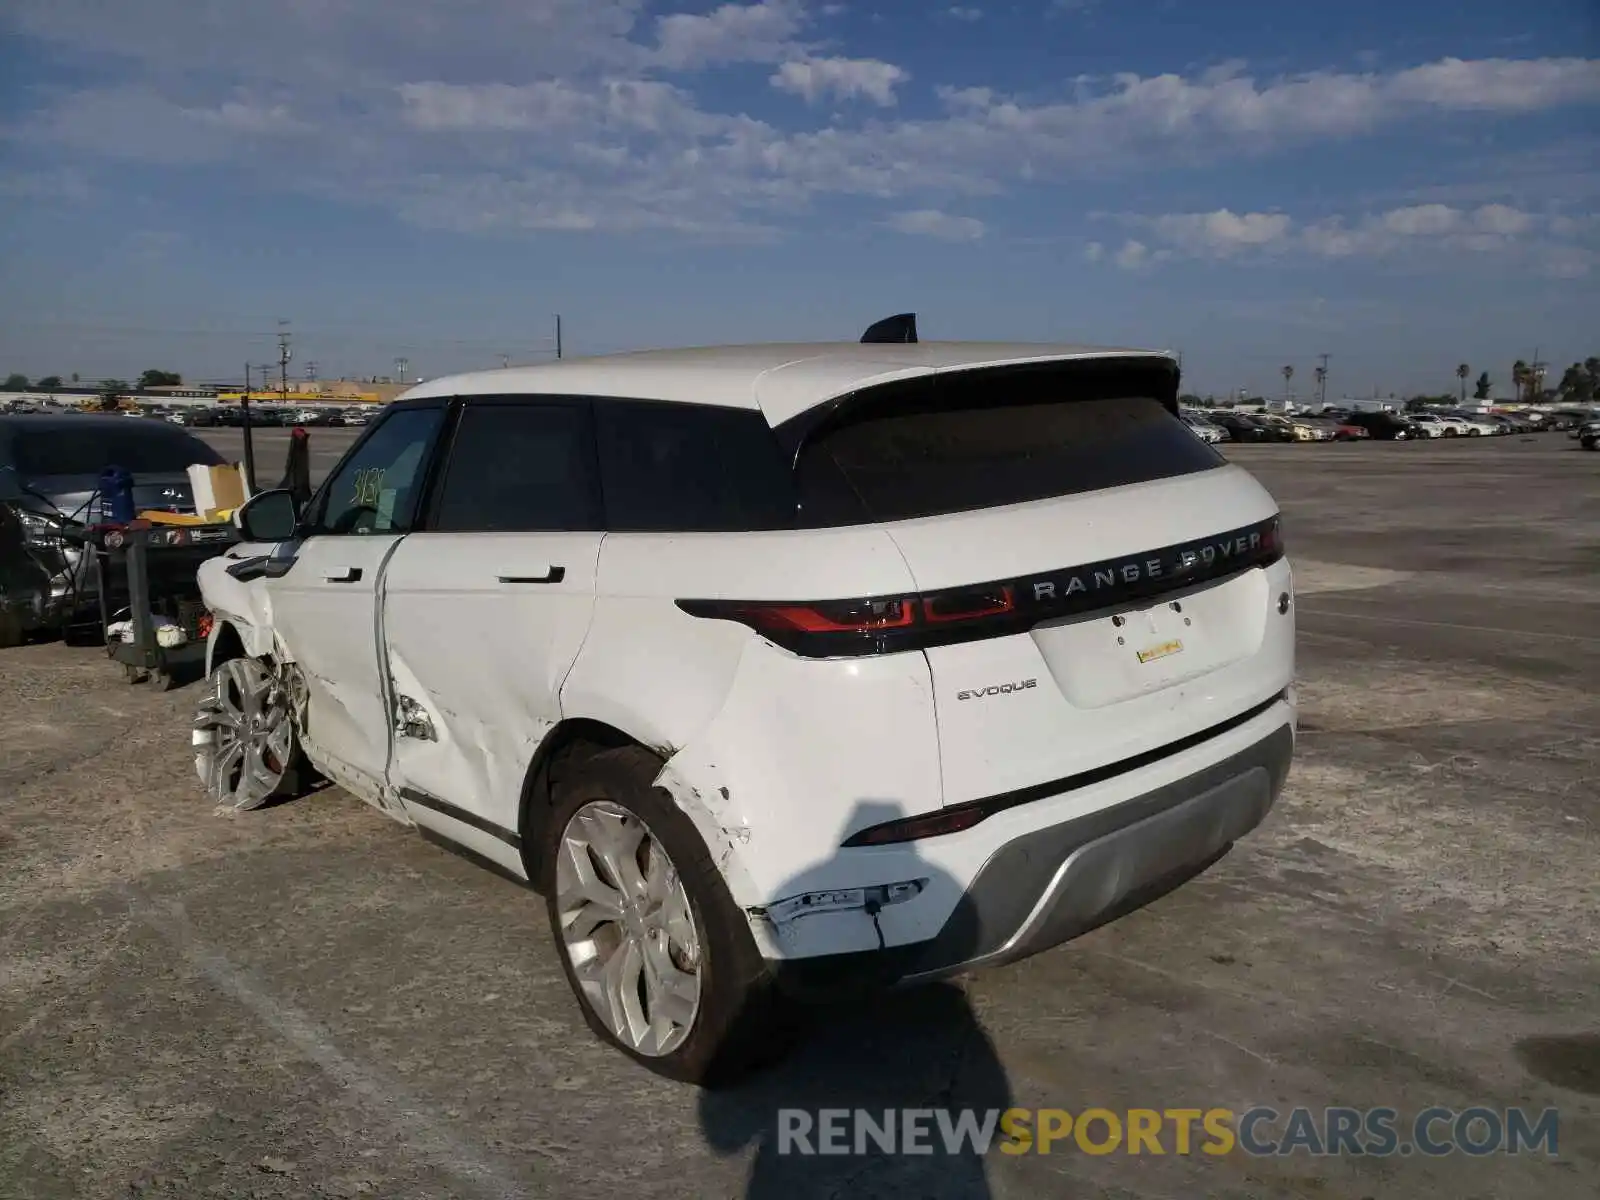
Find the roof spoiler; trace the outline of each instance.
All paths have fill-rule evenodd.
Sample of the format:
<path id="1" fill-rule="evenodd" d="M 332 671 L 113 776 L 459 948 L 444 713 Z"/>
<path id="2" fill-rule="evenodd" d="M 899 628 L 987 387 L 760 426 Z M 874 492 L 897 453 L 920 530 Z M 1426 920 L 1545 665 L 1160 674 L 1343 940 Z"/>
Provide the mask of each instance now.
<path id="1" fill-rule="evenodd" d="M 917 343 L 916 313 L 902 313 L 880 320 L 869 326 L 859 340 L 863 343 Z"/>

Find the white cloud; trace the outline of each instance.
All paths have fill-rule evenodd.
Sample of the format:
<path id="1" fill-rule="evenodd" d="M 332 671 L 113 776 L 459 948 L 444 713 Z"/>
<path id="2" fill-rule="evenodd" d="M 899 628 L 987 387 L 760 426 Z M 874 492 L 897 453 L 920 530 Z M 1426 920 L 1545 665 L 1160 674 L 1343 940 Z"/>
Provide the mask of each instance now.
<path id="1" fill-rule="evenodd" d="M 811 104 L 831 95 L 840 99 L 864 98 L 886 108 L 896 103 L 894 89 L 909 78 L 908 72 L 892 64 L 872 59 L 821 58 L 784 63 L 770 80 L 773 87 L 804 97 Z"/>
<path id="2" fill-rule="evenodd" d="M 1129 241 L 1117 257 L 1117 264 L 1131 269 L 1173 257 L 1208 258 L 1295 253 L 1328 259 L 1393 258 L 1431 253 L 1445 261 L 1463 254 L 1490 254 L 1515 249 L 1527 250 L 1551 273 L 1569 277 L 1586 272 L 1595 255 L 1584 239 L 1600 229 L 1600 223 L 1568 214 L 1537 214 L 1495 203 L 1470 210 L 1429 203 L 1351 217 L 1334 216 L 1301 223 L 1282 213 L 1216 211 L 1212 212 L 1111 216 L 1118 223 L 1136 228 L 1160 248 L 1152 251 L 1140 241 Z"/>
<path id="3" fill-rule="evenodd" d="M 724 63 L 776 61 L 795 51 L 793 40 L 803 24 L 804 11 L 798 0 L 764 0 L 750 5 L 727 3 L 704 15 L 675 14 L 659 17 L 656 23 L 658 42 L 656 61 L 670 69 L 682 70 Z"/>
<path id="4" fill-rule="evenodd" d="M 1475 226 L 1487 233 L 1514 236 L 1528 232 L 1536 222 L 1530 214 L 1502 204 L 1488 204 L 1477 209 L 1473 215 Z M 1552 221 L 1552 230 L 1558 227 Z"/>
<path id="5" fill-rule="evenodd" d="M 976 22 L 985 15 L 980 7 L 955 5 L 948 8 L 947 12 L 949 16 L 958 21 L 971 22 Z"/>
<path id="6" fill-rule="evenodd" d="M 1385 91 L 1396 102 L 1422 104 L 1455 110 L 1526 111 L 1600 96 L 1600 63 L 1576 58 L 1529 60 L 1492 59 L 1471 61 L 1448 57 L 1441 61 L 1401 71 L 1390 79 Z"/>
<path id="7" fill-rule="evenodd" d="M 1116 265 L 1125 270 L 1137 270 L 1147 265 L 1149 258 L 1149 248 L 1142 242 L 1130 239 L 1124 243 L 1115 256 Z"/>
<path id="8" fill-rule="evenodd" d="M 1092 263 L 1097 263 L 1101 261 L 1104 256 L 1104 248 L 1103 244 L 1097 241 L 1090 241 L 1085 248 L 1085 256 L 1086 260 Z"/>
<path id="9" fill-rule="evenodd" d="M 893 214 L 885 221 L 889 227 L 901 233 L 926 236 L 948 241 L 969 241 L 981 239 L 985 234 L 986 228 L 983 222 L 974 218 L 947 214 L 936 210 L 926 209 Z"/>
<path id="10" fill-rule="evenodd" d="M 1288 216 L 1278 213 L 1251 212 L 1236 214 L 1226 208 L 1209 213 L 1171 214 L 1156 218 L 1153 223 L 1153 231 L 1162 241 L 1195 254 L 1226 256 L 1242 249 L 1263 247 L 1281 243 L 1293 223 Z"/>
<path id="11" fill-rule="evenodd" d="M 1436 236 L 1452 232 L 1458 228 L 1464 216 L 1460 211 L 1441 204 L 1428 204 L 1392 210 L 1381 215 L 1378 222 L 1384 230 L 1403 237 Z"/>

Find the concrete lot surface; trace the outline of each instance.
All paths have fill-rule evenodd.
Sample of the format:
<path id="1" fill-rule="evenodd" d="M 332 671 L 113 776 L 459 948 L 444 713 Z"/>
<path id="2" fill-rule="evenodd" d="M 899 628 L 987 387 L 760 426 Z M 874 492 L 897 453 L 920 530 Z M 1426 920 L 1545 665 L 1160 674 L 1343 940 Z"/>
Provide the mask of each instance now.
<path id="1" fill-rule="evenodd" d="M 1199 879 L 1150 907 L 1045 956 L 832 1015 L 789 1063 L 730 1093 L 709 1094 L 655 1080 L 591 1039 L 568 996 L 536 896 L 420 839 L 335 789 L 252 814 L 219 815 L 202 802 L 187 751 L 193 691 L 130 686 L 97 651 L 41 643 L 0 656 L 0 1197 L 956 1196 L 1557 1198 L 1594 1196 L 1600 1176 L 1600 686 L 1600 456 L 1549 435 L 1468 442 L 1232 448 L 1281 499 L 1299 587 L 1303 737 L 1285 796 L 1263 827 Z M 1559 1154 L 1356 1157 L 1174 1155 L 1091 1155 L 1064 1141 L 1051 1155 L 992 1155 L 983 1163 L 912 1157 L 795 1158 L 776 1154 L 777 1108 L 1228 1108 L 1395 1107 L 1405 1121 L 1428 1106 L 1559 1109 Z"/>

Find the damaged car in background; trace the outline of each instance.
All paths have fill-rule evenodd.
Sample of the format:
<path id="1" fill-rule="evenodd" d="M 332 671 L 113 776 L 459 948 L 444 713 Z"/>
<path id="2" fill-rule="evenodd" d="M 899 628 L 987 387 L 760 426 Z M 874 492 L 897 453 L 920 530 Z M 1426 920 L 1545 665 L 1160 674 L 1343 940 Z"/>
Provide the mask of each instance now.
<path id="1" fill-rule="evenodd" d="M 218 451 L 187 431 L 163 421 L 132 421 L 113 415 L 0 416 L 0 499 L 20 527 L 27 554 L 48 577 L 47 594 L 27 628 L 69 626 L 92 619 L 99 605 L 90 555 L 84 552 L 84 531 L 108 517 L 110 509 L 102 490 L 103 472 L 112 467 L 131 475 L 131 502 L 134 509 L 194 513 L 194 498 L 187 468 L 194 464 L 221 465 L 226 461 Z"/>
<path id="2" fill-rule="evenodd" d="M 1035 955 L 1147 902 L 1202 871 L 1263 820 L 1281 790 L 1295 745 L 1293 588 L 1275 502 L 1253 477 L 1195 436 L 1178 416 L 1176 362 L 1152 351 L 920 342 L 900 318 L 891 336 L 836 343 L 639 353 L 442 378 L 418 385 L 375 419 L 305 507 L 285 491 L 259 493 L 235 514 L 243 541 L 200 569 L 213 625 L 193 737 L 196 771 L 214 802 L 245 810 L 294 793 L 314 769 L 387 814 L 533 884 L 582 1016 L 596 1035 L 660 1075 L 709 1085 L 737 1077 L 781 1047 L 807 1005 Z"/>

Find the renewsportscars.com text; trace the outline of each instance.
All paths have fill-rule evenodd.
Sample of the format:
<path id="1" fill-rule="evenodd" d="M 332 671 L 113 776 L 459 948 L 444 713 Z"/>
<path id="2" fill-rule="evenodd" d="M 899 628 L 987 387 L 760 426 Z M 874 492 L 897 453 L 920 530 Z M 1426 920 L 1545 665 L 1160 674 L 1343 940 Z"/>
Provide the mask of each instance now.
<path id="1" fill-rule="evenodd" d="M 1253 1156 L 1422 1156 L 1558 1153 L 1559 1117 L 1557 1110 L 1428 1107 L 1407 1118 L 1394 1108 L 1298 1107 L 1283 1112 L 1261 1105 L 1240 1111 L 1226 1108 L 1111 1109 L 854 1109 L 783 1109 L 778 1112 L 778 1153 L 806 1155 L 916 1154 L 985 1155 L 994 1147 L 1004 1154 L 1057 1153 L 1221 1156 L 1237 1152 Z"/>

